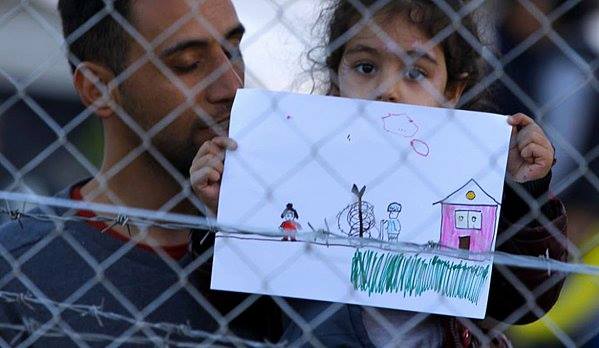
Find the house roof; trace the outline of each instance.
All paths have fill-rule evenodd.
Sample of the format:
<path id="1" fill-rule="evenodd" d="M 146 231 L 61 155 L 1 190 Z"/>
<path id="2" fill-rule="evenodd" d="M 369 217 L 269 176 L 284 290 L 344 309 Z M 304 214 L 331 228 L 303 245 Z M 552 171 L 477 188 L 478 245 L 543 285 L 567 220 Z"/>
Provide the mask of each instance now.
<path id="1" fill-rule="evenodd" d="M 467 183 L 441 200 L 433 204 L 443 203 L 448 204 L 475 205 L 501 205 L 498 201 L 486 192 L 474 179 L 470 179 Z"/>

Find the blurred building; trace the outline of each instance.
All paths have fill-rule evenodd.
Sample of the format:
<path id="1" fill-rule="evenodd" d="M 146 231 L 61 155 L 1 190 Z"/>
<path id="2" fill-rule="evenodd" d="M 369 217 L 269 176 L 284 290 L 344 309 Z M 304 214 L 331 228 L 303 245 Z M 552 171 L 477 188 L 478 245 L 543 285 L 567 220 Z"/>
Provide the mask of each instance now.
<path id="1" fill-rule="evenodd" d="M 554 168 L 553 191 L 571 204 L 593 204 L 599 207 L 599 181 L 596 177 L 599 169 L 597 150 L 599 139 L 595 135 L 599 130 L 599 90 L 598 53 L 599 31 L 596 26 L 599 21 L 598 2 L 592 0 L 574 1 L 552 0 L 536 0 L 522 3 L 512 0 L 501 2 L 501 13 L 497 27 L 497 37 L 505 74 L 507 79 L 496 84 L 496 102 L 502 112 L 509 114 L 523 112 L 535 118 L 544 128 L 556 148 L 557 163 Z M 594 175 L 589 175 L 588 166 Z M 549 26 L 545 26 L 544 21 L 548 21 Z"/>
<path id="2" fill-rule="evenodd" d="M 40 1 L 29 1 L 29 6 L 22 6 L 18 0 L 5 0 L 0 3 L 0 41 L 3 52 L 0 56 L 0 188 L 4 190 L 34 191 L 43 194 L 52 194 L 74 181 L 92 175 L 99 161 L 101 150 L 101 131 L 98 121 L 91 117 L 81 118 L 82 107 L 70 81 L 70 73 L 65 57 L 59 19 L 50 2 Z"/>
<path id="3" fill-rule="evenodd" d="M 553 169 L 552 191 L 564 200 L 569 217 L 568 236 L 579 249 L 582 260 L 576 259 L 572 261 L 598 265 L 599 245 L 596 237 L 599 233 L 599 136 L 599 6 L 599 2 L 592 0 L 573 1 L 551 0 L 539 0 L 523 1 L 510 0 L 498 2 L 500 13 L 497 24 L 497 40 L 506 78 L 494 86 L 495 101 L 499 109 L 506 114 L 523 112 L 534 117 L 543 128 L 555 146 L 557 162 Z M 515 345 L 527 347 L 559 347 L 572 344 L 594 347 L 599 344 L 599 332 L 596 328 L 599 323 L 599 299 L 596 295 L 599 284 L 595 277 L 573 274 L 568 279 L 557 304 L 544 319 L 522 327 L 516 327 L 511 330 Z"/>

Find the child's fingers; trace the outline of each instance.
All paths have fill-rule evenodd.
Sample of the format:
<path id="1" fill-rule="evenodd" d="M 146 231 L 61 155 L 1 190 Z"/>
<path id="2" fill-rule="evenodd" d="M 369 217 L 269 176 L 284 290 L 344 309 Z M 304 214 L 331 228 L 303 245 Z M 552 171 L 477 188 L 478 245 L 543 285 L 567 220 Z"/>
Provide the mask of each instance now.
<path id="1" fill-rule="evenodd" d="M 534 124 L 534 120 L 526 115 L 521 113 L 520 113 L 507 117 L 507 122 L 512 126 L 517 126 L 524 127 L 530 124 Z"/>
<path id="2" fill-rule="evenodd" d="M 521 151 L 521 156 L 527 163 L 532 164 L 536 164 L 543 168 L 547 167 L 552 157 L 551 151 L 544 147 L 538 144 L 534 143 L 530 143 L 525 147 Z"/>
<path id="3" fill-rule="evenodd" d="M 194 172 L 204 167 L 209 167 L 217 170 L 222 173 L 224 169 L 224 151 L 215 155 L 211 153 L 205 155 L 199 158 L 193 163 L 192 168 L 189 172 Z"/>
<path id="4" fill-rule="evenodd" d="M 508 118 L 508 123 L 514 126 L 510 143 L 510 148 L 518 147 L 519 150 L 521 150 L 530 143 L 536 143 L 547 148 L 552 148 L 551 144 L 541 127 L 529 117 L 523 114 L 517 114 Z"/>
<path id="5" fill-rule="evenodd" d="M 214 156 L 208 161 L 207 166 L 208 166 L 215 169 L 216 170 L 220 173 L 222 174 L 224 170 L 224 153 L 221 155 Z"/>
<path id="6" fill-rule="evenodd" d="M 213 146 L 210 141 L 206 141 L 201 145 L 192 162 L 191 169 L 190 167 L 190 172 L 195 170 L 201 166 L 202 164 L 201 159 L 203 158 L 212 151 L 211 147 Z"/>
<path id="7" fill-rule="evenodd" d="M 211 142 L 223 149 L 232 150 L 236 150 L 238 146 L 238 145 L 234 139 L 227 137 L 216 137 L 211 140 Z"/>
<path id="8" fill-rule="evenodd" d="M 192 186 L 197 188 L 201 190 L 203 188 L 210 185 L 211 183 L 215 183 L 219 181 L 222 174 L 215 169 L 210 167 L 203 167 L 196 171 L 191 174 L 190 179 Z"/>
<path id="9" fill-rule="evenodd" d="M 517 135 L 516 140 L 518 148 L 521 150 L 528 145 L 532 143 L 548 148 L 551 147 L 550 143 L 540 128 L 534 127 L 530 125 L 520 131 Z"/>
<path id="10" fill-rule="evenodd" d="M 193 161 L 191 166 L 190 171 L 194 171 L 203 166 L 206 165 L 206 156 L 216 157 L 221 163 L 224 159 L 225 154 L 225 150 L 220 147 L 216 144 L 211 141 L 206 141 L 200 148 L 197 153 Z"/>
<path id="11" fill-rule="evenodd" d="M 233 139 L 225 137 L 217 137 L 203 143 L 195 156 L 190 169 L 190 181 L 193 189 L 200 199 L 202 199 L 212 211 L 215 211 L 218 203 L 218 198 L 220 187 L 220 182 L 224 169 L 224 159 L 227 150 L 236 150 L 237 144 Z"/>

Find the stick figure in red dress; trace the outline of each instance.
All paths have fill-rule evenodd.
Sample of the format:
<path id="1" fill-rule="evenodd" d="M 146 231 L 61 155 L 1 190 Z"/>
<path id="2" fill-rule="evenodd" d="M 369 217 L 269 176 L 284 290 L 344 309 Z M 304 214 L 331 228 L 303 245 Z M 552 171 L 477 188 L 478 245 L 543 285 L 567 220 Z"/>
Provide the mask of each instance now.
<path id="1" fill-rule="evenodd" d="M 281 229 L 284 234 L 282 241 L 288 241 L 289 239 L 292 241 L 296 241 L 296 238 L 295 238 L 297 230 L 302 229 L 301 225 L 295 220 L 299 218 L 298 212 L 293 208 L 293 203 L 288 203 L 285 209 L 282 213 L 280 218 L 284 219 L 279 228 Z"/>

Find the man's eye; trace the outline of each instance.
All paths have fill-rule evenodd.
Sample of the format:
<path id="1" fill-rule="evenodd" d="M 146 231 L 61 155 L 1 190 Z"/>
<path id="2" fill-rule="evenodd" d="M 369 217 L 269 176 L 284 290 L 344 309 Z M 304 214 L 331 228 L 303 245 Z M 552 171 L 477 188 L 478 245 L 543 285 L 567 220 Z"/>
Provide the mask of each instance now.
<path id="1" fill-rule="evenodd" d="M 427 77 L 427 74 L 421 69 L 414 67 L 410 67 L 406 69 L 404 73 L 404 77 L 410 80 L 415 81 L 419 81 Z"/>
<path id="2" fill-rule="evenodd" d="M 198 68 L 199 64 L 197 61 L 189 65 L 178 65 L 174 66 L 174 70 L 178 73 L 185 73 L 190 72 Z"/>
<path id="3" fill-rule="evenodd" d="M 366 75 L 369 75 L 375 72 L 376 71 L 376 67 L 373 64 L 369 63 L 357 63 L 354 68 L 358 73 Z"/>

